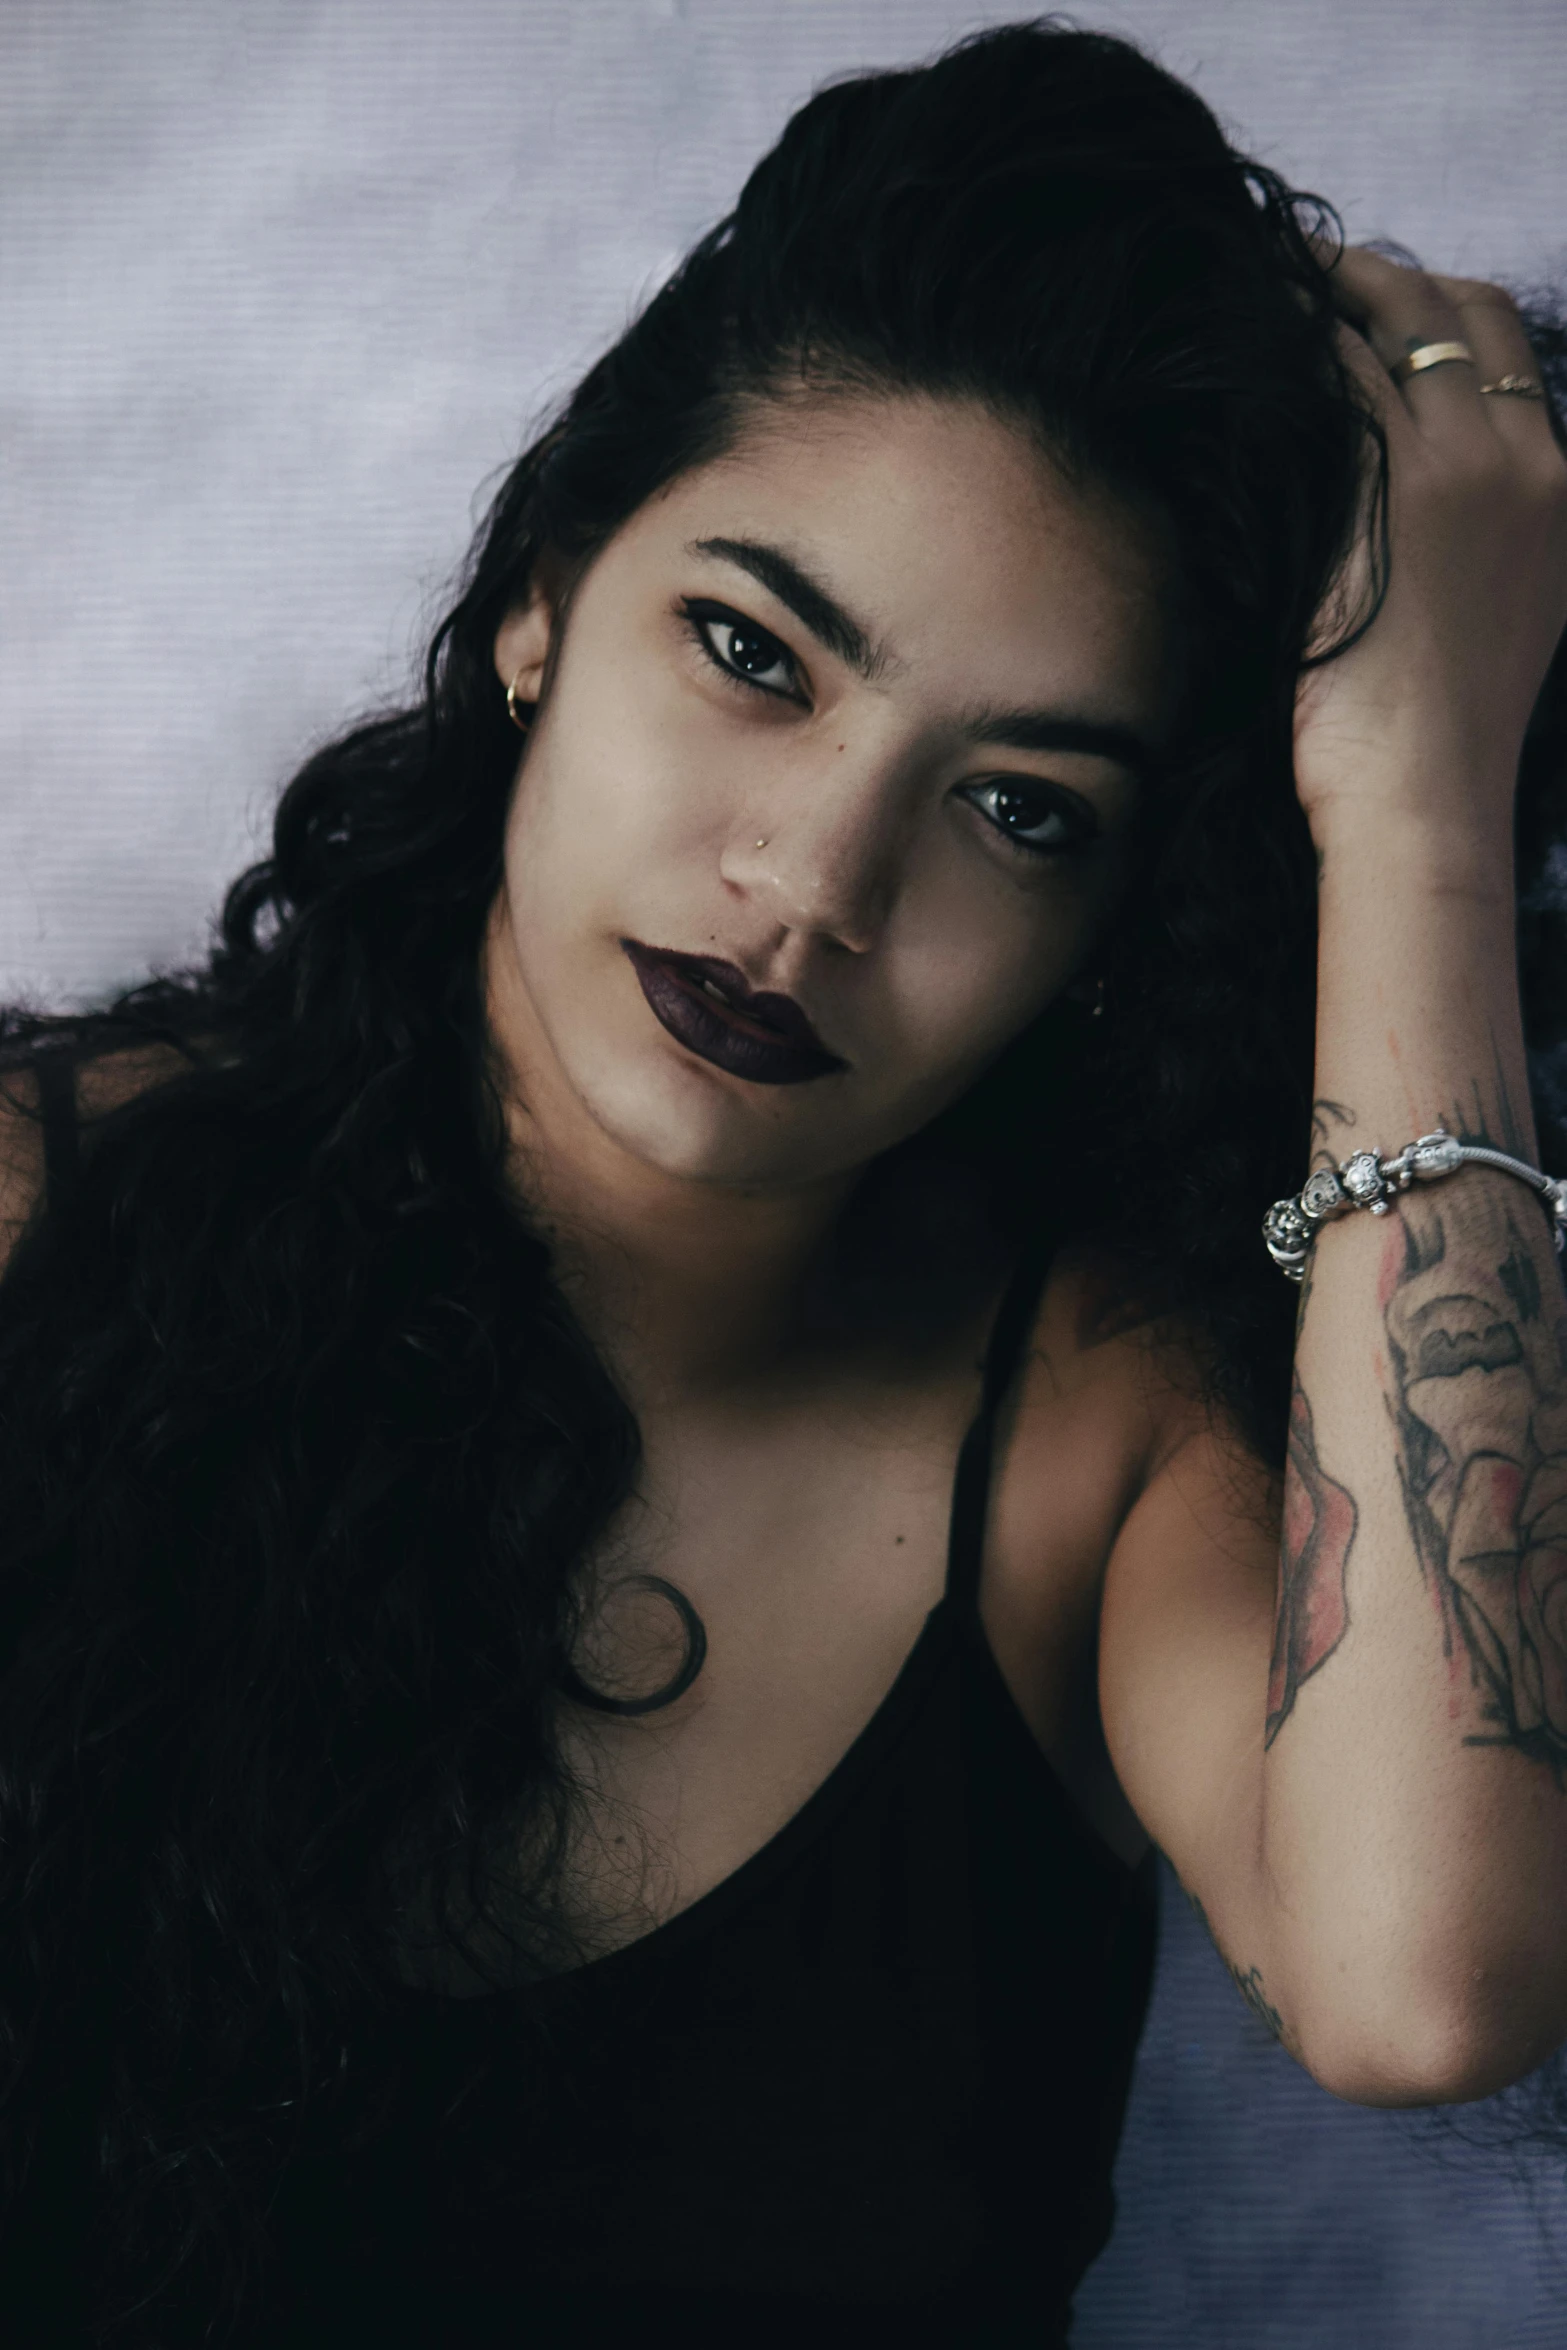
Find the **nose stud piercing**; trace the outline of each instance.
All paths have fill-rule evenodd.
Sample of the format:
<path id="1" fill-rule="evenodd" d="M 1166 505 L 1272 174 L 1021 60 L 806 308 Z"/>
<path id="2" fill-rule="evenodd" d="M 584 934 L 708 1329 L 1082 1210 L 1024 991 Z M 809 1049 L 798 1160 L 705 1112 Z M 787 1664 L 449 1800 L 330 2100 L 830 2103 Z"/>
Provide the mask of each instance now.
<path id="1" fill-rule="evenodd" d="M 760 850 L 764 848 L 768 845 L 768 838 L 765 836 L 758 839 L 755 844 L 756 848 Z"/>

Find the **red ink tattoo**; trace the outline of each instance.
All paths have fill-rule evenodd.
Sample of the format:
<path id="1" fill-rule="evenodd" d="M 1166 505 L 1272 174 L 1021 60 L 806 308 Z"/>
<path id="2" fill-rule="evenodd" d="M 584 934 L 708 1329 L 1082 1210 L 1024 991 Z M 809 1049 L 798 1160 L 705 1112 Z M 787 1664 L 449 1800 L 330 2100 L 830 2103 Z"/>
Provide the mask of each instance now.
<path id="1" fill-rule="evenodd" d="M 1468 1686 L 1469 1743 L 1509 1745 L 1546 1765 L 1567 1786 L 1567 1319 L 1547 1238 L 1518 1219 L 1510 1196 L 1474 1187 L 1459 1200 L 1404 1204 L 1401 1275 L 1387 1318 L 1400 1482 L 1412 1540 L 1443 1614 L 1450 1678 Z"/>
<path id="2" fill-rule="evenodd" d="M 1358 1523 L 1357 1507 L 1349 1491 L 1326 1474 L 1317 1455 L 1311 1406 L 1297 1378 L 1292 1397 L 1285 1489 L 1279 1601 L 1268 1701 L 1267 1740 L 1270 1744 L 1291 1710 L 1301 1683 L 1317 1670 L 1338 1645 L 1347 1626 L 1346 1570 Z"/>

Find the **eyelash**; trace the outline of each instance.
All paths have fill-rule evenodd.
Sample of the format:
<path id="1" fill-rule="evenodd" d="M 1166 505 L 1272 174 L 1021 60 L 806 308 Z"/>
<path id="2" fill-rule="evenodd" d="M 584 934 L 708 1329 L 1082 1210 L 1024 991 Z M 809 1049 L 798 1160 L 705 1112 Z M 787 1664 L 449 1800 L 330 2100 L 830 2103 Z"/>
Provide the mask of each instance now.
<path id="1" fill-rule="evenodd" d="M 1041 825 L 1058 816 L 1072 829 L 1066 839 L 1050 843 L 1028 841 L 979 808 L 982 818 L 1012 851 L 1029 858 L 1051 860 L 1078 854 L 1092 846 L 1099 836 L 1099 825 L 1077 797 L 1041 782 L 999 778 L 962 787 L 961 796 L 978 809 L 979 796 L 986 793 L 1011 794 L 1020 798 L 1036 793 L 1045 804 L 1043 813 L 1035 820 Z"/>
<path id="2" fill-rule="evenodd" d="M 1098 837 L 1098 826 L 1079 800 L 1042 783 L 997 779 L 964 787 L 960 793 L 1013 853 L 1032 859 L 1054 859 L 1080 852 Z M 801 704 L 804 696 L 760 683 L 720 654 L 707 631 L 712 625 L 725 626 L 737 633 L 743 631 L 776 650 L 776 661 L 768 666 L 785 665 L 792 677 L 799 678 L 798 666 L 790 650 L 769 631 L 732 608 L 708 599 L 683 599 L 681 609 L 691 635 L 709 663 L 726 682 L 744 692 Z M 978 796 L 990 792 L 1021 795 L 1034 791 L 1047 802 L 1046 813 L 1037 820 L 1042 824 L 1055 814 L 1077 827 L 1073 837 L 1050 844 L 1029 842 L 978 808 Z"/>
<path id="3" fill-rule="evenodd" d="M 764 684 L 735 666 L 719 652 L 708 633 L 710 626 L 724 626 L 736 633 L 745 633 L 776 649 L 776 661 L 768 666 L 784 663 L 792 677 L 798 680 L 799 668 L 788 648 L 770 632 L 734 609 L 706 599 L 685 599 L 681 608 L 695 642 L 721 677 L 742 690 L 800 704 L 804 698 L 800 693 Z"/>

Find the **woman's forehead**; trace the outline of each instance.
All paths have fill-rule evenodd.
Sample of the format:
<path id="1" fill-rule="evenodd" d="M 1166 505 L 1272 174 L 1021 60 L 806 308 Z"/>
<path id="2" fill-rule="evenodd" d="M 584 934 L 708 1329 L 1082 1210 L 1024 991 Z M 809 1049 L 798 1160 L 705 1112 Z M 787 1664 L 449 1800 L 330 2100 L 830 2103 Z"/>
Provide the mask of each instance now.
<path id="1" fill-rule="evenodd" d="M 1035 431 L 970 395 L 893 389 L 803 387 L 745 403 L 735 434 L 721 453 L 683 478 L 690 484 L 771 486 L 830 505 L 850 483 L 864 482 L 867 497 L 884 496 L 895 484 L 908 500 L 966 511 L 1051 509 L 1073 493 L 1086 510 L 1099 502 L 1093 492 L 1072 486 Z"/>
<path id="2" fill-rule="evenodd" d="M 868 656 L 855 664 L 872 680 L 890 684 L 913 667 L 1035 671 L 1065 666 L 1124 692 L 1137 680 L 1153 696 L 1168 654 L 1166 551 L 1158 527 L 1100 484 L 1069 479 L 1029 430 L 970 399 L 916 394 L 835 394 L 767 403 L 724 454 L 678 478 L 630 527 L 648 560 L 729 569 L 735 583 L 774 592 L 786 572 L 805 578 L 849 625 L 838 633 Z"/>

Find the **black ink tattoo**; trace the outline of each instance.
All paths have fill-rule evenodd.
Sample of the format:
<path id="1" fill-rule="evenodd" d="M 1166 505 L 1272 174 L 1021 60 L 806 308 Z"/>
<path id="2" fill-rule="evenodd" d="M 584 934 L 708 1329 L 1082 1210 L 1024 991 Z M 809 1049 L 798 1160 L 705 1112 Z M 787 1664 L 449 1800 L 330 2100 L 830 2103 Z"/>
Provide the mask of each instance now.
<path id="1" fill-rule="evenodd" d="M 1502 1139 L 1497 1147 L 1513 1155 L 1527 1155 L 1530 1141 L 1514 1108 L 1505 1067 L 1493 1026 L 1491 1030 L 1493 1077 Z M 1484 1124 L 1483 1111 L 1479 1123 Z"/>
<path id="2" fill-rule="evenodd" d="M 1472 1080 L 1468 1110 L 1455 1104 L 1442 1116 L 1441 1123 L 1462 1143 L 1500 1149 L 1512 1155 L 1529 1157 L 1531 1148 L 1530 1139 L 1515 1109 L 1503 1059 L 1492 1029 L 1492 1097 L 1496 1113 L 1494 1123 L 1487 1111 L 1487 1098 L 1478 1079 Z"/>
<path id="3" fill-rule="evenodd" d="M 1347 1566 L 1359 1522 L 1357 1508 L 1350 1491 L 1326 1474 L 1318 1457 L 1311 1406 L 1298 1377 L 1292 1395 L 1286 1471 L 1276 1627 L 1267 1705 L 1266 1744 L 1270 1746 L 1292 1710 L 1301 1684 L 1325 1662 L 1343 1637 L 1348 1621 L 1346 1590 Z"/>
<path id="4" fill-rule="evenodd" d="M 1508 1178 L 1493 1176 L 1426 1200 L 1409 1194 L 1399 1206 L 1400 1233 L 1390 1232 L 1382 1284 L 1398 1467 L 1406 1515 L 1419 1559 L 1441 1605 L 1447 1656 L 1474 1696 L 1480 1727 L 1466 1732 L 1467 1743 L 1508 1745 L 1548 1765 L 1559 1785 L 1567 1785 L 1567 1315 L 1548 1233 L 1528 1233 L 1515 1214 Z M 1501 1125 L 1509 1148 L 1514 1125 L 1504 1097 Z"/>
<path id="5" fill-rule="evenodd" d="M 1260 1969 L 1255 1966 L 1242 1970 L 1227 1955 L 1214 1932 L 1202 1903 L 1183 1883 L 1182 1890 L 1207 1934 L 1235 1986 L 1253 2015 L 1261 2022 L 1271 2038 L 1281 2043 L 1286 2040 L 1281 2014 L 1266 1997 Z"/>
<path id="6" fill-rule="evenodd" d="M 1284 2035 L 1280 2013 L 1265 1997 L 1260 1970 L 1254 1966 L 1244 1971 L 1226 1959 L 1229 1974 L 1247 2005 L 1275 2041 L 1282 2041 Z"/>
<path id="7" fill-rule="evenodd" d="M 1357 1123 L 1356 1113 L 1350 1106 L 1327 1098 L 1320 1098 L 1313 1103 L 1310 1134 L 1312 1168 L 1322 1165 L 1337 1165 L 1336 1154 L 1328 1147 L 1330 1135 L 1335 1127 L 1353 1129 Z"/>
<path id="8" fill-rule="evenodd" d="M 1522 1322 L 1538 1321 L 1542 1302 L 1542 1292 L 1537 1268 L 1515 1229 L 1511 1228 L 1515 1245 L 1499 1268 L 1499 1276 Z"/>

